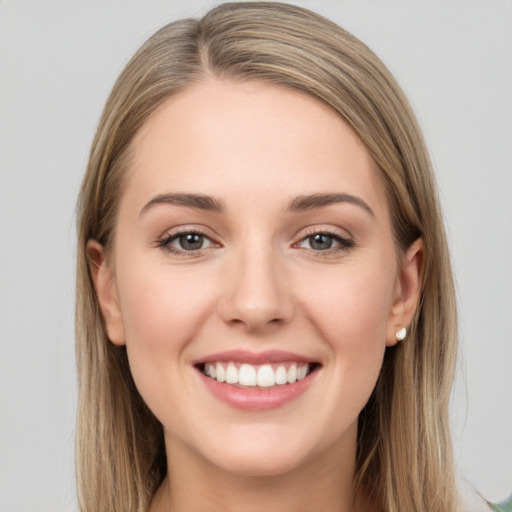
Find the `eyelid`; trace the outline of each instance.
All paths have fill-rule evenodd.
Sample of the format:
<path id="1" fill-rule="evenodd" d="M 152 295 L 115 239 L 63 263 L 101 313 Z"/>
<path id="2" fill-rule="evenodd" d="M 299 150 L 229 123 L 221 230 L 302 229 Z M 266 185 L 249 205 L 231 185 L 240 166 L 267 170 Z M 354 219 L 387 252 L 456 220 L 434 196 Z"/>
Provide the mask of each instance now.
<path id="1" fill-rule="evenodd" d="M 303 248 L 319 256 L 325 256 L 334 253 L 346 251 L 355 246 L 354 237 L 345 230 L 331 226 L 314 225 L 305 228 L 297 234 L 298 241 L 293 244 L 294 247 Z M 302 243 L 309 238 L 318 234 L 325 234 L 335 239 L 340 243 L 339 247 L 330 248 L 322 251 L 309 248 L 300 247 Z"/>
<path id="2" fill-rule="evenodd" d="M 326 234 L 334 236 L 348 241 L 349 240 L 353 241 L 354 239 L 353 235 L 347 230 L 336 226 L 331 225 L 315 224 L 301 229 L 296 236 L 296 238 L 300 238 L 301 240 L 309 236 L 317 234 Z"/>
<path id="3" fill-rule="evenodd" d="M 166 230 L 156 240 L 155 245 L 158 247 L 178 256 L 197 257 L 202 256 L 204 252 L 214 248 L 219 248 L 223 246 L 218 237 L 211 229 L 203 225 L 189 224 L 174 227 Z M 312 225 L 301 229 L 294 238 L 296 240 L 292 245 L 293 248 L 300 248 L 320 256 L 327 256 L 332 253 L 337 253 L 346 251 L 351 249 L 355 244 L 354 238 L 344 229 L 330 225 Z M 170 242 L 186 234 L 198 234 L 209 240 L 210 246 L 194 250 L 185 250 L 170 245 Z M 330 236 L 337 241 L 337 246 L 322 250 L 304 247 L 301 246 L 308 238 L 318 234 L 322 234 Z"/>
<path id="4" fill-rule="evenodd" d="M 217 248 L 222 246 L 215 234 L 212 234 L 212 230 L 204 226 L 191 224 L 192 225 L 182 225 L 174 227 L 163 232 L 156 240 L 156 246 L 168 252 L 179 256 L 194 257 L 202 256 L 204 252 L 212 248 Z M 189 251 L 170 246 L 170 242 L 186 234 L 197 234 L 202 236 L 210 241 L 211 246 L 195 250 L 189 250 Z"/>

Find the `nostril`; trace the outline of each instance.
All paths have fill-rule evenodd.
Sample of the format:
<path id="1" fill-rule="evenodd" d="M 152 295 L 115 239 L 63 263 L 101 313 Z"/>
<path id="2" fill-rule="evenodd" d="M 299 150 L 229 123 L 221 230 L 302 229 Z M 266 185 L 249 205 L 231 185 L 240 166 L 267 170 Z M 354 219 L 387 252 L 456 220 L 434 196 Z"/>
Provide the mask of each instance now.
<path id="1" fill-rule="evenodd" d="M 261 330 L 270 326 L 274 328 L 287 322 L 293 315 L 294 308 L 289 290 L 271 267 L 274 263 L 269 263 L 269 268 L 262 268 L 264 258 L 255 259 L 253 254 L 249 259 L 243 262 L 244 267 L 226 290 L 218 305 L 220 314 L 224 321 L 233 326 L 241 324 L 249 330 Z"/>
<path id="2" fill-rule="evenodd" d="M 270 327 L 274 328 L 282 325 L 285 321 L 285 319 L 274 315 L 269 315 L 262 311 L 258 311 L 252 310 L 254 311 L 239 312 L 241 311 L 235 312 L 239 314 L 234 314 L 232 318 L 227 318 L 226 321 L 233 326 L 241 326 L 250 331 L 259 331 L 268 329 Z"/>

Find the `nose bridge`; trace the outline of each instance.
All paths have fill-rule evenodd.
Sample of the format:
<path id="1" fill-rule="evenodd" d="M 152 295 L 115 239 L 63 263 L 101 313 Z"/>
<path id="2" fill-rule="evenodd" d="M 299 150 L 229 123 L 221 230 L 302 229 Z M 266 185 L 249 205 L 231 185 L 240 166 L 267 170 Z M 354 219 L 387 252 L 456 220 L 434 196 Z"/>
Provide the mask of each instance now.
<path id="1" fill-rule="evenodd" d="M 224 298 L 222 311 L 224 319 L 231 323 L 243 324 L 250 330 L 257 330 L 269 325 L 286 322 L 292 314 L 292 303 L 290 291 L 286 285 L 286 278 L 279 252 L 270 241 L 262 241 L 260 237 L 253 236 L 235 250 L 227 278 L 231 280 L 231 284 Z"/>

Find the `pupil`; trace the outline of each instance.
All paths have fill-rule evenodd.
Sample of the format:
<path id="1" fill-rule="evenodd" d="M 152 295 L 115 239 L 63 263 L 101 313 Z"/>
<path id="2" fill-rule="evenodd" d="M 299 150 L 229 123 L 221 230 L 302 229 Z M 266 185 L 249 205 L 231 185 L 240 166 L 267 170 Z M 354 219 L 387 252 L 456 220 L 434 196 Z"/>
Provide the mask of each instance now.
<path id="1" fill-rule="evenodd" d="M 203 243 L 203 236 L 199 234 L 189 233 L 190 234 L 183 235 L 179 237 L 179 241 L 182 248 L 186 250 L 196 250 L 201 248 Z"/>
<path id="2" fill-rule="evenodd" d="M 332 247 L 332 243 L 333 241 L 331 236 L 324 234 L 317 234 L 312 236 L 310 240 L 310 245 L 312 249 L 319 250 L 326 250 Z"/>

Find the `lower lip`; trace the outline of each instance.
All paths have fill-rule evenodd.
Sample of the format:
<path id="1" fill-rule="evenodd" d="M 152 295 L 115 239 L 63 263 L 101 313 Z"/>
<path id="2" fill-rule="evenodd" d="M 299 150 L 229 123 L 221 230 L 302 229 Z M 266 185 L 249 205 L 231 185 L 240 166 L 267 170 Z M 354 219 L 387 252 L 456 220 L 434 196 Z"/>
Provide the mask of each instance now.
<path id="1" fill-rule="evenodd" d="M 285 405 L 301 395 L 306 391 L 315 378 L 318 371 L 316 370 L 307 375 L 305 378 L 292 384 L 282 385 L 267 389 L 255 388 L 244 388 L 218 382 L 212 378 L 205 376 L 199 369 L 198 371 L 203 381 L 211 393 L 217 398 L 223 402 L 235 408 L 246 411 L 258 411 L 276 409 Z"/>

